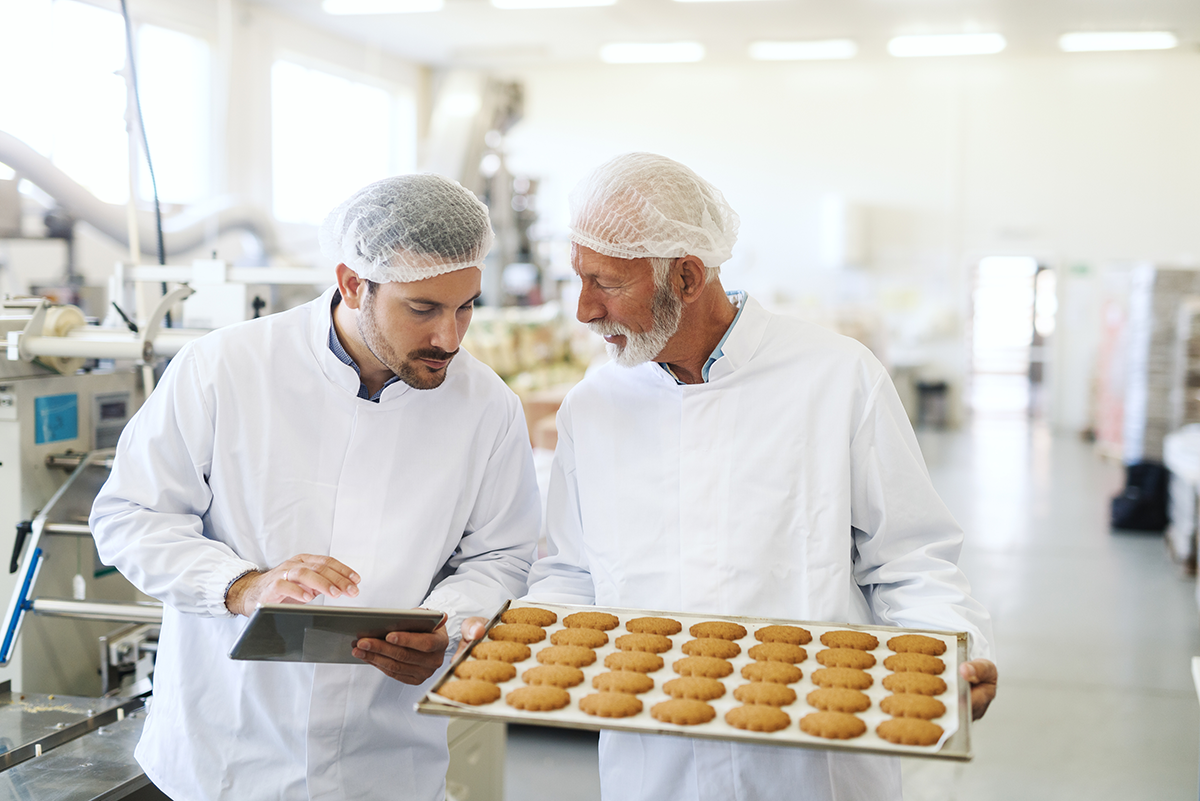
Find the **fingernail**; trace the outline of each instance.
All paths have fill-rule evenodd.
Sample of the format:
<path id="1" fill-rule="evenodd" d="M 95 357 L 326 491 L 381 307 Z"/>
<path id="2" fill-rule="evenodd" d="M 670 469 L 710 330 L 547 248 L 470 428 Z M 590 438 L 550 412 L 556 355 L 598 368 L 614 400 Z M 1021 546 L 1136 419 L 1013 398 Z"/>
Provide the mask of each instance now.
<path id="1" fill-rule="evenodd" d="M 352 585 L 347 591 L 351 597 L 356 597 L 359 593 L 358 587 Z"/>
<path id="2" fill-rule="evenodd" d="M 353 582 L 357 583 L 361 581 L 361 577 L 356 573 L 352 573 L 350 577 Z"/>
<path id="3" fill-rule="evenodd" d="M 340 596 L 341 592 L 336 586 L 330 588 L 330 596 L 335 598 Z"/>
<path id="4" fill-rule="evenodd" d="M 394 645 L 398 644 L 398 636 L 394 634 L 389 634 L 386 638 L 387 642 Z"/>

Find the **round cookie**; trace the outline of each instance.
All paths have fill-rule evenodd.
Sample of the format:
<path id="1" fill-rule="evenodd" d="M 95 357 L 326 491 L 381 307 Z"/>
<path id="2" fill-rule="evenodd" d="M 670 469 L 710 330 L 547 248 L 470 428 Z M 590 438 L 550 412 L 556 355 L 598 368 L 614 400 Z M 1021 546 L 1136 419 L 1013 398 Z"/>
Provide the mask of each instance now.
<path id="1" fill-rule="evenodd" d="M 596 629 L 582 628 L 563 628 L 553 633 L 550 638 L 553 645 L 574 645 L 592 648 L 598 648 L 608 643 L 608 635 L 602 631 Z"/>
<path id="2" fill-rule="evenodd" d="M 829 648 L 818 652 L 815 659 L 822 665 L 828 667 L 840 667 L 860 669 L 864 670 L 876 665 L 876 658 L 868 652 L 851 648 Z"/>
<path id="3" fill-rule="evenodd" d="M 887 647 L 894 652 L 918 653 L 933 656 L 940 656 L 947 650 L 944 641 L 923 635 L 908 634 L 894 637 L 887 641 Z"/>
<path id="4" fill-rule="evenodd" d="M 735 728 L 759 732 L 771 732 L 787 728 L 790 724 L 791 720 L 788 715 L 777 707 L 752 704 L 735 708 L 726 713 L 725 718 L 726 722 Z"/>
<path id="5" fill-rule="evenodd" d="M 884 698 L 880 704 L 880 710 L 896 718 L 918 718 L 926 720 L 930 720 L 940 717 L 945 714 L 946 708 L 942 702 L 929 696 L 917 694 L 896 694 Z"/>
<path id="6" fill-rule="evenodd" d="M 655 654 L 643 652 L 616 652 L 606 655 L 604 665 L 612 670 L 625 670 L 646 673 L 650 673 L 661 669 L 664 664 L 662 657 Z"/>
<path id="7" fill-rule="evenodd" d="M 680 622 L 669 618 L 657 617 L 641 617 L 629 620 L 625 626 L 628 631 L 634 633 L 648 633 L 666 636 L 677 634 L 683 629 Z"/>
<path id="8" fill-rule="evenodd" d="M 689 634 L 695 638 L 716 638 L 728 640 L 736 640 L 746 636 L 746 628 L 739 624 L 727 621 L 708 621 L 692 625 L 689 629 Z"/>
<path id="9" fill-rule="evenodd" d="M 506 610 L 501 616 L 501 622 L 507 624 L 526 624 L 544 627 L 552 625 L 557 621 L 557 614 L 551 611 L 534 607 L 518 607 Z"/>
<path id="10" fill-rule="evenodd" d="M 803 677 L 803 670 L 791 664 L 783 662 L 768 662 L 754 662 L 743 667 L 740 674 L 745 678 L 752 681 L 763 681 L 784 684 L 790 684 L 800 681 Z"/>
<path id="11" fill-rule="evenodd" d="M 731 674 L 733 669 L 731 662 L 713 657 L 691 656 L 679 660 L 673 663 L 673 670 L 681 676 L 697 676 L 711 678 L 722 678 Z"/>
<path id="12" fill-rule="evenodd" d="M 559 709 L 565 707 L 570 701 L 570 694 L 562 687 L 543 685 L 541 686 L 531 686 L 515 689 L 506 696 L 506 703 L 515 708 L 530 711 L 547 711 Z"/>
<path id="13" fill-rule="evenodd" d="M 500 688 L 492 682 L 475 679 L 447 681 L 436 693 L 455 701 L 472 705 L 480 705 L 490 703 L 498 699 L 500 695 Z"/>
<path id="14" fill-rule="evenodd" d="M 585 675 L 578 668 L 563 664 L 546 664 L 526 670 L 522 675 L 522 679 L 526 684 L 537 686 L 544 685 L 565 688 L 572 687 L 582 683 Z"/>
<path id="15" fill-rule="evenodd" d="M 741 647 L 733 641 L 716 638 L 699 638 L 686 643 L 681 647 L 684 654 L 690 656 L 706 656 L 724 659 L 731 659 L 741 654 Z"/>
<path id="16" fill-rule="evenodd" d="M 873 684 L 873 677 L 864 671 L 850 668 L 823 668 L 815 671 L 811 676 L 813 683 L 820 687 L 837 687 L 861 690 L 866 689 Z"/>
<path id="17" fill-rule="evenodd" d="M 653 653 L 662 653 L 671 649 L 672 643 L 668 637 L 662 635 L 645 633 L 631 633 L 617 637 L 615 643 L 618 650 L 625 651 L 635 651 Z"/>
<path id="18" fill-rule="evenodd" d="M 613 671 L 594 676 L 591 683 L 594 688 L 603 692 L 616 692 L 634 694 L 639 694 L 653 689 L 655 681 L 643 673 L 632 671 Z"/>
<path id="19" fill-rule="evenodd" d="M 806 697 L 807 703 L 819 710 L 852 713 L 864 711 L 870 707 L 871 701 L 867 695 L 857 690 L 838 687 L 827 687 L 810 692 Z"/>
<path id="20" fill-rule="evenodd" d="M 541 627 L 528 624 L 501 624 L 493 628 L 488 634 L 491 639 L 499 641 L 506 641 L 529 644 L 539 642 L 545 638 L 546 634 L 545 630 Z"/>
<path id="21" fill-rule="evenodd" d="M 497 660 L 468 660 L 456 666 L 455 676 L 461 679 L 475 679 L 497 683 L 508 681 L 516 675 L 516 668 L 510 663 Z"/>
<path id="22" fill-rule="evenodd" d="M 579 706 L 586 713 L 593 716 L 614 718 L 627 717 L 638 714 L 643 708 L 642 702 L 633 695 L 621 692 L 602 692 L 589 695 L 580 700 Z"/>
<path id="23" fill-rule="evenodd" d="M 560 645 L 558 646 L 551 646 L 541 649 L 537 654 L 537 661 L 550 665 L 566 665 L 578 668 L 592 664 L 596 659 L 596 654 L 592 649 L 574 645 Z"/>
<path id="24" fill-rule="evenodd" d="M 767 625 L 755 631 L 755 638 L 762 642 L 782 642 L 797 645 L 804 645 L 812 641 L 812 637 L 809 631 L 800 627 L 787 625 Z"/>
<path id="25" fill-rule="evenodd" d="M 808 657 L 805 649 L 797 645 L 779 642 L 770 642 L 757 644 L 749 649 L 748 655 L 757 661 L 775 661 L 793 664 L 805 661 Z"/>
<path id="26" fill-rule="evenodd" d="M 877 734 L 882 738 L 896 744 L 926 746 L 934 744 L 939 740 L 943 732 L 943 728 L 929 721 L 915 718 L 895 718 L 882 722 L 876 729 Z"/>
<path id="27" fill-rule="evenodd" d="M 734 698 L 746 704 L 760 704 L 780 707 L 789 705 L 795 702 L 797 696 L 793 689 L 783 684 L 764 682 L 754 682 L 737 687 L 734 692 Z"/>
<path id="28" fill-rule="evenodd" d="M 703 701 L 687 699 L 673 699 L 668 701 L 661 702 L 652 707 L 651 714 L 655 719 L 665 722 L 681 725 L 696 725 L 710 721 L 715 717 L 715 709 Z"/>
<path id="29" fill-rule="evenodd" d="M 853 648 L 865 651 L 873 650 L 879 645 L 878 640 L 875 636 L 865 632 L 848 630 L 837 630 L 824 633 L 820 638 L 821 643 L 831 648 Z"/>
<path id="30" fill-rule="evenodd" d="M 565 617 L 562 624 L 568 628 L 589 628 L 607 631 L 617 627 L 619 620 L 616 616 L 602 612 L 577 612 Z"/>
<path id="31" fill-rule="evenodd" d="M 862 735 L 866 730 L 866 725 L 862 720 L 851 714 L 840 712 L 823 711 L 809 714 L 800 719 L 800 729 L 808 734 L 828 739 L 850 739 Z"/>
<path id="32" fill-rule="evenodd" d="M 882 681 L 883 687 L 897 694 L 906 693 L 912 693 L 930 696 L 940 695 L 946 691 L 947 687 L 946 682 L 939 677 L 923 673 L 909 672 L 907 673 L 894 673 L 885 677 Z"/>
<path id="33" fill-rule="evenodd" d="M 945 663 L 937 657 L 918 653 L 896 653 L 884 659 L 884 666 L 895 673 L 916 672 L 937 675 L 945 671 Z"/>
<path id="34" fill-rule="evenodd" d="M 664 684 L 663 690 L 673 698 L 679 698 L 706 701 L 722 697 L 726 691 L 725 686 L 719 681 L 715 679 L 697 676 L 691 676 L 670 680 Z"/>
<path id="35" fill-rule="evenodd" d="M 531 651 L 528 645 L 509 641 L 484 641 L 475 645 L 471 653 L 474 658 L 484 660 L 497 660 L 512 663 L 523 661 L 531 656 Z"/>

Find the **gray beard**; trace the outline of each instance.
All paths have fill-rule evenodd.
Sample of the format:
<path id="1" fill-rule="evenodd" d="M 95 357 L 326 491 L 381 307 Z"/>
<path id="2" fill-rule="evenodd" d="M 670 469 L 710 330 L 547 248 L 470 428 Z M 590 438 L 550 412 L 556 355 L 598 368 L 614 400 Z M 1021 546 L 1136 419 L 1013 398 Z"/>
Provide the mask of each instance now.
<path id="1" fill-rule="evenodd" d="M 599 335 L 623 335 L 627 342 L 623 347 L 613 343 L 606 343 L 607 352 L 611 359 L 623 367 L 633 367 L 652 360 L 661 353 L 678 329 L 682 315 L 683 303 L 670 288 L 668 283 L 656 287 L 652 305 L 653 326 L 649 331 L 640 333 L 632 331 L 622 324 L 608 322 L 589 322 L 589 328 Z"/>

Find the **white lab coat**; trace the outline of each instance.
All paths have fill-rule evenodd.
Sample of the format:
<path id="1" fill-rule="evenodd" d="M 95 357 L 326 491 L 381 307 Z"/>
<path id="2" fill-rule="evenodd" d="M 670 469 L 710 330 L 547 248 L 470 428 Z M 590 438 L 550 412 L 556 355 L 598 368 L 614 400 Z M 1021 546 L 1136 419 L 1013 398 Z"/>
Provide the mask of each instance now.
<path id="1" fill-rule="evenodd" d="M 956 565 L 963 534 L 934 490 L 908 420 L 885 369 L 860 343 L 798 320 L 770 314 L 750 297 L 704 384 L 681 386 L 653 362 L 630 369 L 610 364 L 594 372 L 569 393 L 558 415 L 559 436 L 544 526 L 550 553 L 531 570 L 529 599 L 551 602 L 969 631 L 975 658 L 989 656 L 990 622 Z M 605 731 L 600 746 L 602 792 L 610 801 L 690 799 L 721 801 L 774 798 L 877 801 L 901 796 L 898 759 Z"/>
<path id="2" fill-rule="evenodd" d="M 332 290 L 304 307 L 213 332 L 182 350 L 120 439 L 112 475 L 94 502 L 91 523 L 101 558 L 165 605 L 153 703 L 136 756 L 152 781 L 174 799 L 442 799 L 447 762 L 446 719 L 415 714 L 413 705 L 429 688 L 403 685 L 370 666 L 230 661 L 226 656 L 246 621 L 228 614 L 222 598 L 230 581 L 248 569 L 268 569 L 299 553 L 330 554 L 361 574 L 359 597 L 314 600 L 348 606 L 437 609 L 448 613 L 453 649 L 464 616 L 491 613 L 506 599 L 521 594 L 534 553 L 540 510 L 527 430 L 519 402 L 496 375 L 464 351 L 451 363 L 443 386 L 421 392 L 399 381 L 385 389 L 378 404 L 356 398 L 360 379 L 327 348 Z"/>

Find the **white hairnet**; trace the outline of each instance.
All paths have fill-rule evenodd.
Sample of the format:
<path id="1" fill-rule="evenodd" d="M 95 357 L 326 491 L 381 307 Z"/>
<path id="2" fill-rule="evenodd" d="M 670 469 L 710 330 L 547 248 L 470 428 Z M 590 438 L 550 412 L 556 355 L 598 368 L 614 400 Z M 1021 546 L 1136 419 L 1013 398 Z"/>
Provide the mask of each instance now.
<path id="1" fill-rule="evenodd" d="M 361 277 L 376 282 L 413 282 L 472 266 L 481 268 L 494 239 L 486 206 L 468 190 L 450 179 L 435 174 L 415 174 L 387 178 L 361 189 L 328 214 L 320 229 L 319 240 L 322 252 L 327 258 L 347 265 Z"/>
<path id="2" fill-rule="evenodd" d="M 627 259 L 648 257 L 675 258 L 690 255 L 700 258 L 709 270 L 718 267 L 730 257 L 737 237 L 739 218 L 718 190 L 684 165 L 662 156 L 646 153 L 632 153 L 617 157 L 602 165 L 576 187 L 570 196 L 572 241 L 605 255 Z"/>

